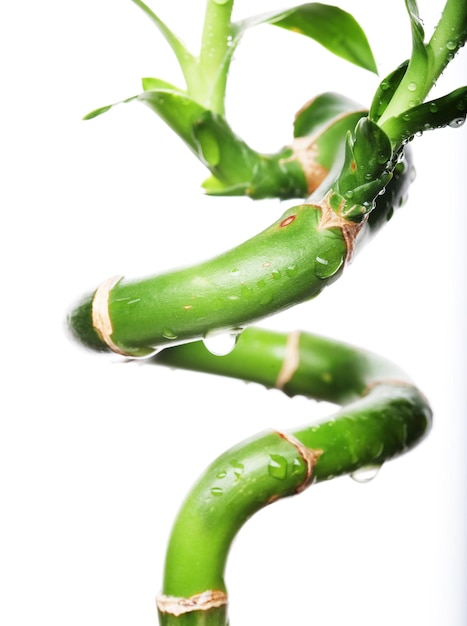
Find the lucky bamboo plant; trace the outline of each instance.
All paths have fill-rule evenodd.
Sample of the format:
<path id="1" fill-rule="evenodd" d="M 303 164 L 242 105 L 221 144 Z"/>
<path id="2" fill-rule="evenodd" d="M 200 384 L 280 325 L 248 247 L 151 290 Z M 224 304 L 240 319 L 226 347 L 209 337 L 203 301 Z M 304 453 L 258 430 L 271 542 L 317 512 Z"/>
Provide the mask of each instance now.
<path id="1" fill-rule="evenodd" d="M 163 589 L 157 601 L 161 625 L 227 625 L 227 597 L 223 574 L 231 542 L 244 522 L 260 508 L 280 498 L 300 492 L 314 482 L 380 465 L 417 444 L 430 428 L 431 410 L 425 397 L 397 366 L 371 353 L 303 332 L 277 333 L 251 326 L 257 320 L 312 298 L 342 275 L 344 267 L 405 201 L 414 174 L 408 142 L 425 131 L 463 124 L 467 111 L 467 87 L 462 87 L 440 98 L 427 101 L 431 88 L 467 38 L 467 5 L 464 0 L 448 0 L 432 36 L 427 40 L 415 0 L 404 0 L 413 37 L 410 60 L 397 59 L 394 71 L 377 84 L 372 102 L 365 108 L 343 95 L 328 93 L 315 96 L 295 115 L 292 143 L 273 154 L 260 154 L 234 133 L 225 116 L 225 100 L 229 67 L 243 34 L 258 24 L 270 24 L 313 38 L 337 56 L 375 73 L 375 61 L 364 32 L 351 15 L 339 8 L 319 3 L 310 3 L 233 22 L 233 0 L 207 0 L 200 55 L 193 55 L 170 28 L 142 0 L 133 0 L 155 24 L 175 54 L 187 85 L 183 89 L 158 78 L 143 78 L 143 93 L 123 101 L 143 101 L 166 122 L 210 171 L 203 190 L 214 196 L 246 195 L 254 199 L 270 197 L 301 199 L 259 234 L 214 259 L 140 280 L 126 280 L 119 276 L 106 280 L 71 311 L 68 321 L 75 337 L 90 348 L 158 364 L 244 379 L 282 390 L 285 394 L 324 399 L 342 406 L 338 412 L 322 422 L 284 432 L 265 432 L 237 445 L 213 462 L 190 492 L 177 517 L 167 551 Z M 107 105 L 85 116 L 88 120 L 111 109 Z"/>

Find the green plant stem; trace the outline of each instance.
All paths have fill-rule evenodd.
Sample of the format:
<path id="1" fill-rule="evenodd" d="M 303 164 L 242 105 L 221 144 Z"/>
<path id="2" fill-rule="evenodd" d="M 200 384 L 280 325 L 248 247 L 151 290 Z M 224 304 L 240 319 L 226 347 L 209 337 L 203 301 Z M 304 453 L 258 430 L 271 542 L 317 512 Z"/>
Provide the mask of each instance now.
<path id="1" fill-rule="evenodd" d="M 206 591 L 225 593 L 224 571 L 231 544 L 241 527 L 256 511 L 280 498 L 299 493 L 310 484 L 371 467 L 376 468 L 386 461 L 410 449 L 424 437 L 431 424 L 431 411 L 425 399 L 398 367 L 375 355 L 350 346 L 304 333 L 285 335 L 253 328 L 245 331 L 231 355 L 216 358 L 206 352 L 202 344 L 175 347 L 162 353 L 153 361 L 167 365 L 183 366 L 202 371 L 214 371 L 218 363 L 218 373 L 258 381 L 253 364 L 247 361 L 265 347 L 272 381 L 280 371 L 289 371 L 289 380 L 283 388 L 290 396 L 299 393 L 341 403 L 346 405 L 334 415 L 318 423 L 297 428 L 285 433 L 271 432 L 262 433 L 230 449 L 210 465 L 185 500 L 175 522 L 167 551 L 162 599 L 171 597 L 172 607 L 159 602 L 160 626 L 209 624 L 223 626 L 227 623 L 226 606 L 191 610 L 176 616 L 172 608 Z M 266 373 L 262 382 L 269 386 Z M 293 361 L 295 369 L 287 367 Z"/>
<path id="2" fill-rule="evenodd" d="M 239 379 L 257 383 L 269 388 L 279 388 L 289 397 L 298 395 L 343 405 L 359 399 L 366 388 L 382 380 L 395 379 L 409 383 L 410 379 L 401 369 L 385 358 L 368 351 L 340 342 L 304 332 L 282 333 L 251 326 L 247 328 L 240 334 L 233 350 L 222 357 L 213 355 L 201 341 L 167 348 L 148 360 L 149 364 L 162 365 L 173 368 L 185 369 Z M 296 357 L 296 367 L 284 381 L 281 373 L 286 360 L 291 354 Z"/>
<path id="3" fill-rule="evenodd" d="M 435 82 L 441 74 L 457 52 L 464 45 L 467 35 L 467 3 L 463 0 L 447 0 L 440 20 L 434 32 L 428 45 L 432 60 L 432 70 Z M 430 89 L 433 85 L 426 85 Z"/>
<path id="4" fill-rule="evenodd" d="M 156 25 L 172 49 L 180 65 L 187 87 L 187 94 L 204 107 L 219 115 L 225 115 L 225 97 L 227 77 L 231 58 L 232 31 L 231 18 L 234 0 L 227 0 L 223 2 L 217 2 L 213 0 L 207 0 L 206 4 L 204 22 L 199 56 L 195 57 L 188 51 L 180 40 L 173 32 L 142 0 L 132 0 Z"/>
<path id="5" fill-rule="evenodd" d="M 213 332 L 234 332 L 259 319 L 314 297 L 339 277 L 348 258 L 391 217 L 394 210 L 403 203 L 413 177 L 411 163 L 400 163 L 384 195 L 378 197 L 376 207 L 364 225 L 356 225 L 341 218 L 335 223 L 332 210 L 324 204 L 303 204 L 289 209 L 269 228 L 237 247 L 209 261 L 190 267 L 135 281 L 120 280 L 110 289 L 103 313 L 111 323 L 110 337 L 113 348 L 96 325 L 93 314 L 98 292 L 85 296 L 69 316 L 69 324 L 74 336 L 86 346 L 101 351 L 112 349 L 133 357 L 150 355 L 155 349 L 207 336 Z"/>
<path id="6" fill-rule="evenodd" d="M 467 35 L 467 3 L 463 0 L 447 0 L 438 24 L 429 43 L 425 47 L 427 58 L 425 71 L 421 72 L 417 63 L 409 63 L 407 70 L 386 109 L 383 113 L 378 123 L 383 130 L 387 131 L 392 144 L 397 147 L 401 144 L 405 137 L 393 133 L 392 129 L 386 123 L 393 117 L 398 117 L 413 107 L 423 103 L 443 71 L 460 47 L 464 45 Z"/>
<path id="7" fill-rule="evenodd" d="M 233 8 L 234 0 L 226 0 L 222 2 L 214 0 L 207 0 L 205 14 L 199 60 L 199 75 L 200 85 L 196 86 L 192 82 L 190 92 L 201 104 L 214 113 L 225 115 L 225 97 L 227 77 L 231 55 L 229 49 L 232 43 L 232 35 L 231 16 Z"/>

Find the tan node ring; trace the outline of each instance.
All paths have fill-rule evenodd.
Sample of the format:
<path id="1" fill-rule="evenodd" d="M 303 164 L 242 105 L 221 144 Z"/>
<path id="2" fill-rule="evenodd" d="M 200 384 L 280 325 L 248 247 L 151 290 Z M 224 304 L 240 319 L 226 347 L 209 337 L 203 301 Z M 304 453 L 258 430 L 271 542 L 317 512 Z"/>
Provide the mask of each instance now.
<path id="1" fill-rule="evenodd" d="M 107 279 L 101 283 L 95 292 L 92 303 L 92 323 L 101 340 L 114 352 L 122 356 L 134 358 L 150 356 L 156 352 L 155 348 L 146 347 L 142 347 L 134 349 L 122 349 L 112 340 L 113 328 L 109 313 L 109 300 L 110 292 L 115 285 L 124 277 L 119 275 Z"/>
<path id="2" fill-rule="evenodd" d="M 158 608 L 160 612 L 170 614 L 176 616 L 195 611 L 206 611 L 215 608 L 219 608 L 228 605 L 228 598 L 225 592 L 218 590 L 208 590 L 202 593 L 194 595 L 188 598 L 169 596 L 161 594 L 157 597 L 156 602 Z"/>

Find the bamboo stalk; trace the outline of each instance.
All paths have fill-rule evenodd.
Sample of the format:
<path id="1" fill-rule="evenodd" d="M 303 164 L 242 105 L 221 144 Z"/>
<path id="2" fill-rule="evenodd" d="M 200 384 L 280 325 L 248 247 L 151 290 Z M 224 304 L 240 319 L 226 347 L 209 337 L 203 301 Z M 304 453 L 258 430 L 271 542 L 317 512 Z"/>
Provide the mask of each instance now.
<path id="1" fill-rule="evenodd" d="M 340 276 L 346 263 L 365 241 L 387 222 L 394 210 L 402 204 L 413 176 L 410 158 L 399 164 L 385 194 L 377 198 L 376 205 L 369 218 L 359 224 L 343 218 L 333 220 L 334 212 L 329 206 L 309 203 L 290 208 L 266 230 L 237 247 L 213 259 L 188 268 L 164 273 L 142 280 L 114 280 L 111 287 L 107 281 L 95 292 L 85 297 L 69 315 L 69 325 L 75 337 L 85 345 L 99 351 L 113 350 L 129 357 L 149 356 L 159 348 L 205 337 L 212 332 L 235 332 L 256 320 L 314 297 Z"/>
<path id="2" fill-rule="evenodd" d="M 181 508 L 174 524 L 167 552 L 163 588 L 157 602 L 161 626 L 205 625 L 227 626 L 227 597 L 224 573 L 231 544 L 241 527 L 255 512 L 281 498 L 300 493 L 311 484 L 354 472 L 366 467 L 379 467 L 386 461 L 411 449 L 424 437 L 431 424 L 431 410 L 426 400 L 403 371 L 390 362 L 376 355 L 338 342 L 304 333 L 282 334 L 250 327 L 241 336 L 234 351 L 225 357 L 213 357 L 200 342 L 168 349 L 153 358 L 154 363 L 216 373 L 262 383 L 269 387 L 277 385 L 283 371 L 289 372 L 280 386 L 289 395 L 301 394 L 344 404 L 343 408 L 325 420 L 288 431 L 262 433 L 231 448 L 212 463 L 193 487 Z"/>

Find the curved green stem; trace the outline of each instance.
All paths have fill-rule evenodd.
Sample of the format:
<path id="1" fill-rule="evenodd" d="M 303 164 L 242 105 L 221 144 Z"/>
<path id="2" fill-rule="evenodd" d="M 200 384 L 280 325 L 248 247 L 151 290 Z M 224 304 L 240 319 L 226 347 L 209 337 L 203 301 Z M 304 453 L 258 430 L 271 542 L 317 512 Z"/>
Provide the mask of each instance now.
<path id="1" fill-rule="evenodd" d="M 326 420 L 290 431 L 262 433 L 230 449 L 213 462 L 195 485 L 182 506 L 173 527 L 166 558 L 163 593 L 158 602 L 161 625 L 202 625 L 224 626 L 227 622 L 224 572 L 231 544 L 241 527 L 256 511 L 280 498 L 299 493 L 312 483 L 322 481 L 367 467 L 379 467 L 386 461 L 410 449 L 422 439 L 431 425 L 431 411 L 425 399 L 398 367 L 375 355 L 337 342 L 303 333 L 285 335 L 253 328 L 245 331 L 231 355 L 216 358 L 206 352 L 202 344 L 175 347 L 154 358 L 155 363 L 181 366 L 202 371 L 210 371 L 276 386 L 283 373 L 282 389 L 291 395 L 298 393 L 345 404 L 344 408 Z M 264 378 L 258 381 L 256 364 L 262 369 Z M 267 368 L 263 368 L 263 349 L 267 354 Z"/>
<path id="2" fill-rule="evenodd" d="M 467 3 L 462 0 L 447 0 L 440 20 L 427 46 L 432 60 L 432 71 L 434 80 L 439 77 L 458 51 L 465 43 L 467 35 Z M 433 80 L 431 85 L 427 85 L 428 90 L 434 85 Z"/>
<path id="3" fill-rule="evenodd" d="M 404 372 L 390 361 L 371 352 L 356 348 L 351 345 L 301 331 L 286 334 L 251 326 L 240 334 L 233 350 L 221 357 L 215 355 L 200 341 L 167 348 L 147 361 L 152 364 L 196 371 L 244 380 L 261 384 L 268 388 L 278 388 L 291 397 L 298 395 L 339 404 L 346 404 L 359 399 L 366 389 L 379 381 L 392 379 L 409 383 L 410 380 Z"/>
<path id="4" fill-rule="evenodd" d="M 390 218 L 394 210 L 404 202 L 412 177 L 411 164 L 400 163 L 386 193 L 378 198 L 373 218 L 356 223 L 335 212 L 329 203 L 336 194 L 327 196 L 320 204 L 303 204 L 289 209 L 269 228 L 237 247 L 213 259 L 194 266 L 135 281 L 117 280 L 104 284 L 94 293 L 85 297 L 69 316 L 69 324 L 76 338 L 89 347 L 103 351 L 111 349 L 127 356 L 148 356 L 158 348 L 205 337 L 214 332 L 235 332 L 256 320 L 314 297 L 340 276 L 346 262 L 359 248 L 361 244 Z"/>

